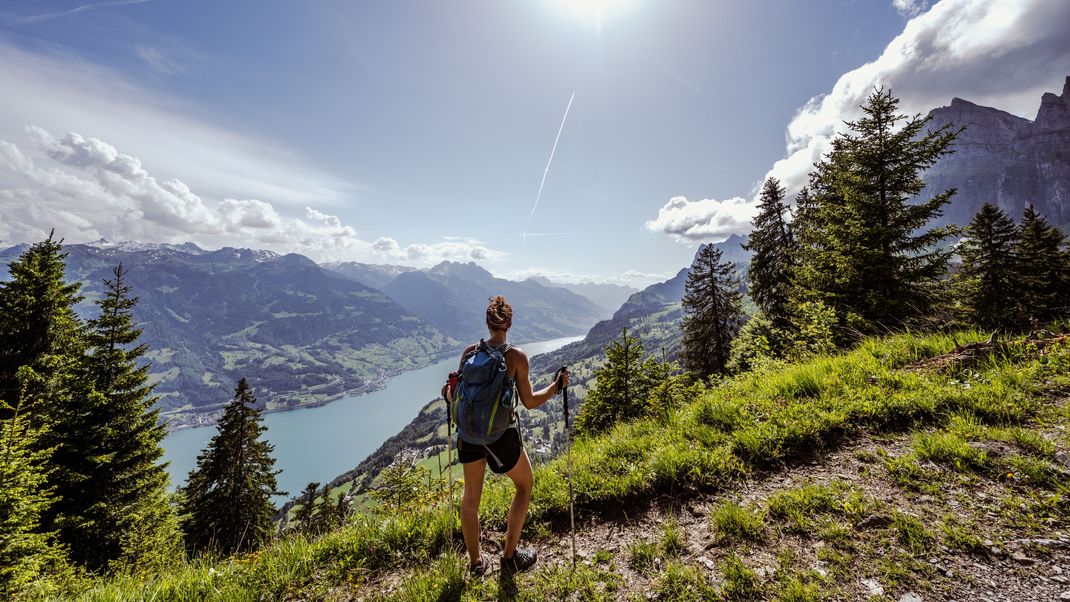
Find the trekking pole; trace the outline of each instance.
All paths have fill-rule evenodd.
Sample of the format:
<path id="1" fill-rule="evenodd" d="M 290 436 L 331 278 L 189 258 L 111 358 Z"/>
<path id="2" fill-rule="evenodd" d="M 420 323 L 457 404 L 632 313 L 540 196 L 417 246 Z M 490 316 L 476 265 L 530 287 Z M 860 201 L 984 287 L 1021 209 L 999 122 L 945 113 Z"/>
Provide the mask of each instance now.
<path id="1" fill-rule="evenodd" d="M 452 422 L 450 414 L 450 401 L 444 394 L 444 402 L 446 406 L 447 430 L 447 449 L 448 495 L 449 499 L 448 503 L 450 524 L 449 527 L 449 534 L 450 547 L 453 548 L 454 538 L 454 523 L 453 490 L 452 467 Z"/>
<path id="2" fill-rule="evenodd" d="M 576 562 L 576 551 L 573 491 L 572 480 L 571 447 L 571 431 L 569 423 L 568 394 L 567 384 L 561 388 L 563 396 L 563 401 L 564 423 L 567 452 L 567 478 L 569 494 L 570 531 L 571 537 L 572 564 L 574 569 Z M 564 372 L 567 372 L 567 366 L 562 366 L 558 372 L 558 378 L 562 380 Z"/>

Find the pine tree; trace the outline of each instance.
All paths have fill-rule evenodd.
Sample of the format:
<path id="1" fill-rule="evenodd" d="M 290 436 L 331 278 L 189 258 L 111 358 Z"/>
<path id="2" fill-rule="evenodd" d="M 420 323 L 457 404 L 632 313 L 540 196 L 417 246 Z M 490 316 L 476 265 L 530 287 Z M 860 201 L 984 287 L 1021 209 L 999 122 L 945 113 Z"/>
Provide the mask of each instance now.
<path id="1" fill-rule="evenodd" d="M 47 488 L 49 450 L 44 450 L 36 443 L 42 430 L 30 426 L 26 416 L 25 393 L 14 406 L 0 406 L 9 412 L 10 418 L 0 419 L 0 597 L 10 599 L 43 574 L 50 572 L 50 565 L 62 562 L 63 552 L 55 543 L 54 533 L 41 531 L 40 515 L 53 503 L 54 493 Z M 28 384 L 35 379 L 31 368 L 23 367 L 16 376 L 23 392 Z"/>
<path id="2" fill-rule="evenodd" d="M 1012 219 L 991 203 L 985 203 L 972 220 L 966 231 L 966 237 L 958 248 L 963 262 L 962 271 L 959 277 L 962 300 L 972 323 L 987 329 L 1005 329 L 1014 325 L 1017 320 L 1015 316 L 1018 307 L 1016 290 L 1018 266 L 1016 251 L 1018 231 Z"/>
<path id="3" fill-rule="evenodd" d="M 594 371 L 595 384 L 587 393 L 575 421 L 575 429 L 578 434 L 587 435 L 602 432 L 619 422 L 636 418 L 645 414 L 650 385 L 644 370 L 644 348 L 638 338 L 628 335 L 627 329 L 622 329 L 620 338 L 611 342 L 605 350 L 605 361 L 601 368 Z"/>
<path id="4" fill-rule="evenodd" d="M 188 550 L 192 553 L 210 550 L 226 555 L 255 549 L 269 539 L 273 532 L 273 517 L 275 510 L 270 497 L 286 493 L 278 491 L 271 444 L 260 439 L 266 428 L 261 423 L 261 412 L 246 380 L 241 378 L 236 388 L 234 398 L 226 407 L 218 425 L 218 431 L 198 458 L 196 467 L 189 474 L 181 506 L 182 524 Z"/>
<path id="5" fill-rule="evenodd" d="M 771 177 L 766 180 L 759 198 L 758 213 L 753 222 L 753 229 L 744 248 L 753 252 L 749 269 L 749 293 L 755 303 L 777 328 L 785 328 L 789 326 L 788 303 L 792 270 L 793 238 L 790 226 L 785 220 L 786 206 L 784 202 L 785 190 L 777 179 Z"/>
<path id="6" fill-rule="evenodd" d="M 58 500 L 52 509 L 63 542 L 69 545 L 72 560 L 94 571 L 107 571 L 119 563 L 128 568 L 156 567 L 173 560 L 176 551 L 177 523 L 167 495 L 168 475 L 161 461 L 165 433 L 148 379 L 149 363 L 138 365 L 148 347 L 138 342 L 142 331 L 133 322 L 133 310 L 138 301 L 124 280 L 127 272 L 121 265 L 113 269 L 113 278 L 105 281 L 105 293 L 97 303 L 100 315 L 87 323 L 86 339 L 89 349 L 82 362 L 76 393 L 72 396 L 65 419 L 55 427 L 60 442 L 53 459 L 62 478 L 57 481 Z"/>
<path id="7" fill-rule="evenodd" d="M 294 529 L 304 532 L 311 532 L 314 522 L 317 492 L 320 482 L 310 482 L 306 486 L 300 497 L 300 504 L 295 508 L 292 523 Z"/>
<path id="8" fill-rule="evenodd" d="M 72 308 L 83 299 L 78 294 L 80 283 L 66 283 L 64 261 L 67 255 L 61 252 L 61 241 L 54 241 L 51 235 L 47 240 L 33 245 L 17 259 L 9 264 L 10 280 L 0 283 L 0 399 L 8 409 L 18 404 L 19 387 L 17 372 L 20 367 L 29 365 L 37 376 L 26 392 L 27 399 L 38 400 L 33 406 L 32 422 L 37 426 L 50 426 L 54 420 L 62 420 L 65 413 L 62 403 L 78 361 L 82 354 L 82 325 Z M 0 410 L 0 418 L 9 417 L 4 410 Z M 46 447 L 50 441 L 41 440 Z"/>
<path id="9" fill-rule="evenodd" d="M 412 463 L 398 456 L 389 466 L 380 471 L 380 485 L 370 493 L 385 511 L 395 513 L 410 510 L 423 495 L 421 474 Z"/>
<path id="10" fill-rule="evenodd" d="M 1070 315 L 1070 292 L 1067 288 L 1067 260 L 1063 248 L 1066 239 L 1059 230 L 1051 225 L 1030 206 L 1025 209 L 1019 232 L 1017 251 L 1020 284 L 1016 296 L 1020 304 L 1023 327 L 1038 326 L 1058 317 Z"/>
<path id="11" fill-rule="evenodd" d="M 700 380 L 704 380 L 711 375 L 724 373 L 730 356 L 732 338 L 738 333 L 743 317 L 738 279 L 734 274 L 734 267 L 731 263 L 722 261 L 722 252 L 711 244 L 707 244 L 700 250 L 688 275 L 683 300 L 684 317 L 682 322 L 683 342 L 681 357 L 685 368 Z"/>
<path id="12" fill-rule="evenodd" d="M 817 164 L 809 183 L 810 206 L 800 213 L 804 223 L 797 227 L 798 263 L 795 303 L 821 302 L 833 310 L 843 326 L 865 333 L 897 327 L 914 318 L 925 316 L 934 308 L 939 281 L 946 270 L 951 251 L 938 245 L 956 231 L 953 227 L 926 228 L 930 221 L 939 216 L 955 190 L 942 191 L 926 201 L 914 202 L 925 186 L 921 174 L 942 156 L 951 152 L 950 147 L 958 133 L 947 125 L 935 131 L 923 131 L 930 118 L 898 114 L 898 101 L 889 91 L 877 90 L 866 100 L 860 120 L 846 123 L 852 132 L 841 134 L 833 141 L 831 151 Z"/>

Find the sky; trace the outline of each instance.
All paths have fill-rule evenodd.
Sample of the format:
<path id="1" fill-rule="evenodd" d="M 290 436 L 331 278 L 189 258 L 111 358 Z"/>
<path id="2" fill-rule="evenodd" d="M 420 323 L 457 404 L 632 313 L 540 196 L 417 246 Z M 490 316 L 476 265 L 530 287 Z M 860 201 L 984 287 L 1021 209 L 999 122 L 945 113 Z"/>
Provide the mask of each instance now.
<path id="1" fill-rule="evenodd" d="M 957 96 L 1033 119 L 1043 91 L 1059 92 L 1070 69 L 1070 2 L 1063 0 L 755 0 L 466 0 L 353 2 L 148 0 L 5 0 L 0 18 L 0 244 L 41 240 L 52 229 L 67 241 L 195 242 L 205 247 L 238 246 L 302 253 L 319 261 L 346 260 L 427 267 L 443 260 L 475 261 L 499 276 L 518 278 L 539 274 L 567 282 L 587 279 L 641 286 L 665 279 L 688 264 L 699 244 L 747 232 L 759 184 L 770 174 L 781 179 L 792 193 L 875 85 L 889 86 L 908 112 L 927 112 Z"/>

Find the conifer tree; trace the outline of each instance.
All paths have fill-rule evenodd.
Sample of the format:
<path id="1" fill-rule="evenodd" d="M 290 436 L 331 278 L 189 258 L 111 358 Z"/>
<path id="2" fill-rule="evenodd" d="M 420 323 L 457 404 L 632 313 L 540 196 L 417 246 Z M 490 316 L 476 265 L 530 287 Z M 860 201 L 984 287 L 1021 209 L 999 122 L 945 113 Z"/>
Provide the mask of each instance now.
<path id="1" fill-rule="evenodd" d="M 276 477 L 279 471 L 274 470 L 273 445 L 260 439 L 266 428 L 261 422 L 261 412 L 246 380 L 241 378 L 236 388 L 234 398 L 226 407 L 218 425 L 218 430 L 197 460 L 197 465 L 189 474 L 181 506 L 182 524 L 187 548 L 191 553 L 212 550 L 225 555 L 256 549 L 272 536 L 274 508 L 270 497 L 286 493 L 278 491 Z"/>
<path id="2" fill-rule="evenodd" d="M 168 475 L 161 461 L 164 431 L 148 379 L 149 363 L 140 363 L 148 346 L 138 343 L 142 331 L 133 322 L 133 310 L 138 301 L 124 279 L 128 271 L 120 265 L 113 270 L 113 278 L 105 281 L 104 296 L 96 302 L 100 314 L 87 323 L 86 340 L 88 347 L 65 419 L 55 427 L 61 443 L 52 457 L 57 466 L 57 501 L 52 510 L 62 541 L 70 547 L 71 559 L 93 571 L 107 571 L 120 562 L 127 568 L 145 568 L 171 562 L 176 554 L 177 522 L 167 496 Z"/>
<path id="3" fill-rule="evenodd" d="M 770 177 L 765 182 L 759 198 L 758 213 L 753 222 L 753 229 L 744 248 L 753 252 L 749 269 L 749 294 L 755 303 L 777 328 L 785 328 L 789 325 L 788 302 L 792 268 L 793 239 L 790 226 L 785 220 L 786 206 L 784 202 L 785 190 L 777 179 Z"/>
<path id="4" fill-rule="evenodd" d="M 39 401 L 33 404 L 32 422 L 37 426 L 49 426 L 55 420 L 61 420 L 65 413 L 62 405 L 67 387 L 82 352 L 82 325 L 72 308 L 83 299 L 78 294 L 80 283 L 66 283 L 64 258 L 68 255 L 61 252 L 61 241 L 54 241 L 51 235 L 47 240 L 35 244 L 9 265 L 10 279 L 0 283 L 0 397 L 5 407 L 12 408 L 18 403 L 19 387 L 17 372 L 20 367 L 29 365 L 37 376 L 26 391 L 27 398 Z M 0 410 L 0 417 L 8 417 L 4 410 Z M 47 447 L 49 441 L 41 439 Z"/>
<path id="5" fill-rule="evenodd" d="M 987 329 L 1003 329 L 1014 326 L 1018 304 L 1016 286 L 1018 269 L 1016 251 L 1018 232 L 1013 220 L 994 205 L 986 202 L 974 217 L 966 230 L 966 237 L 958 248 L 963 262 L 960 278 L 960 293 L 971 323 Z"/>
<path id="6" fill-rule="evenodd" d="M 619 422 L 636 418 L 645 414 L 650 385 L 644 369 L 644 347 L 637 337 L 628 335 L 627 329 L 622 329 L 620 338 L 611 342 L 605 350 L 605 361 L 601 368 L 594 371 L 595 384 L 587 393 L 575 421 L 575 429 L 578 434 L 587 435 L 602 432 Z"/>
<path id="7" fill-rule="evenodd" d="M 710 243 L 700 250 L 688 275 L 683 300 L 684 317 L 682 322 L 683 342 L 681 357 L 685 369 L 702 381 L 711 375 L 724 373 L 729 359 L 732 340 L 739 331 L 743 315 L 738 281 L 731 263 L 722 261 L 722 252 Z"/>
<path id="8" fill-rule="evenodd" d="M 1019 302 L 1023 319 L 1021 326 L 1025 327 L 1042 325 L 1052 319 L 1070 314 L 1070 302 L 1067 298 L 1070 294 L 1067 285 L 1068 276 L 1066 255 L 1063 249 L 1065 238 L 1059 230 L 1051 225 L 1030 206 L 1025 209 L 1019 232 L 1019 239 L 1016 251 L 1018 259 L 1020 287 L 1016 296 Z"/>
<path id="9" fill-rule="evenodd" d="M 294 514 L 293 518 L 294 528 L 303 532 L 308 532 L 312 531 L 314 521 L 317 492 L 319 486 L 319 482 L 309 482 L 301 494 L 300 503 L 294 510 Z"/>
<path id="10" fill-rule="evenodd" d="M 846 123 L 851 132 L 838 135 L 833 141 L 831 151 L 817 164 L 809 183 L 810 206 L 796 216 L 805 222 L 796 227 L 799 262 L 795 303 L 821 302 L 833 310 L 842 325 L 864 333 L 897 327 L 911 319 L 927 315 L 933 308 L 941 276 L 945 273 L 951 251 L 938 245 L 955 231 L 953 227 L 926 228 L 956 192 L 952 188 L 920 202 L 915 200 L 925 187 L 921 174 L 949 151 L 958 132 L 947 125 L 935 131 L 923 131 L 930 118 L 898 114 L 898 100 L 885 90 L 877 90 L 867 99 L 861 119 Z"/>
<path id="11" fill-rule="evenodd" d="M 15 406 L 0 406 L 9 412 L 9 418 L 0 419 L 0 597 L 11 599 L 28 585 L 48 570 L 49 565 L 62 561 L 62 551 L 55 543 L 54 533 L 41 531 L 41 513 L 53 502 L 54 496 L 47 486 L 48 457 L 50 452 L 35 444 L 41 433 L 40 429 L 30 426 L 27 415 L 25 388 L 35 378 L 31 368 L 23 367 L 16 376 L 23 392 Z"/>

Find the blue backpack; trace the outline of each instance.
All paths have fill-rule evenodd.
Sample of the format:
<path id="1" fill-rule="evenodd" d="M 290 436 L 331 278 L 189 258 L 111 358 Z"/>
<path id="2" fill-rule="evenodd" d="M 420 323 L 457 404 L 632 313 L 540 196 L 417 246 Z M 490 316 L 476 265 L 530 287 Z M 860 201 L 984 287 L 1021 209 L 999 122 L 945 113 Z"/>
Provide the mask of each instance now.
<path id="1" fill-rule="evenodd" d="M 453 418 L 458 430 L 458 436 L 464 442 L 479 445 L 486 445 L 497 441 L 512 423 L 515 405 L 514 380 L 507 377 L 505 354 L 513 347 L 507 343 L 501 347 L 494 347 L 481 340 L 477 348 L 463 359 L 460 371 L 460 378 L 453 404 Z"/>

